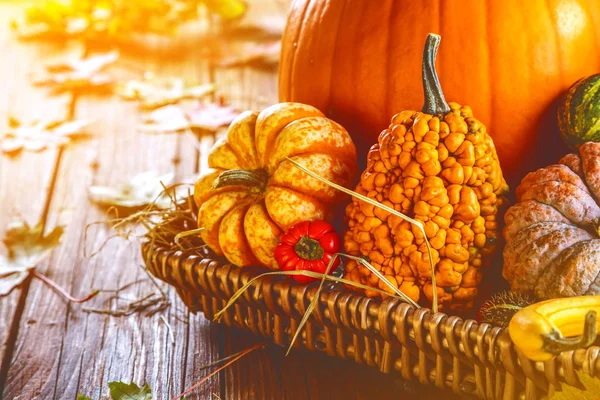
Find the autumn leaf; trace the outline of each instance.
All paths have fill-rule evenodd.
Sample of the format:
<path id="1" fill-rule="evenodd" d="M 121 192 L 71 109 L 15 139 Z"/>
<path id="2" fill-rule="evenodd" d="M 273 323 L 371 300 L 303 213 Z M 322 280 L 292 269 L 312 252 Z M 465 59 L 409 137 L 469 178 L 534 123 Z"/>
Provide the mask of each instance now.
<path id="1" fill-rule="evenodd" d="M 252 43 L 242 46 L 242 49 L 238 55 L 226 58 L 220 61 L 219 65 L 226 68 L 243 66 L 268 67 L 278 66 L 281 49 L 281 42 L 277 40 L 264 43 Z"/>
<path id="2" fill-rule="evenodd" d="M 550 400 L 600 400 L 600 379 L 596 378 L 584 373 L 577 372 L 577 375 L 583 385 L 584 389 L 583 390 L 573 386 L 568 385 L 565 383 L 562 384 L 562 391 L 556 391 Z"/>
<path id="3" fill-rule="evenodd" d="M 117 87 L 117 93 L 124 99 L 138 101 L 143 109 L 151 110 L 168 105 L 177 103 L 183 100 L 190 99 L 201 99 L 213 93 L 215 89 L 215 84 L 206 84 L 191 86 L 186 86 L 183 80 L 178 78 L 158 80 L 150 76 L 142 80 L 131 80 Z"/>
<path id="4" fill-rule="evenodd" d="M 34 78 L 33 83 L 38 86 L 46 86 L 51 88 L 54 93 L 61 93 L 71 91 L 79 92 L 92 90 L 99 91 L 107 91 L 112 87 L 114 80 L 112 76 L 103 72 L 107 67 L 115 63 L 119 57 L 119 53 L 115 51 L 107 53 L 95 55 L 87 58 L 46 64 L 43 76 Z"/>
<path id="5" fill-rule="evenodd" d="M 226 106 L 212 103 L 204 105 L 197 105 L 192 109 L 186 112 L 184 109 L 178 106 L 169 106 L 157 109 L 148 116 L 140 127 L 140 131 L 148 133 L 165 133 L 183 131 L 187 129 L 215 132 L 220 128 L 229 126 L 239 114 L 238 110 L 231 106 Z"/>
<path id="6" fill-rule="evenodd" d="M 187 113 L 191 128 L 202 129 L 215 132 L 220 128 L 229 126 L 240 113 L 235 107 L 212 103 L 211 104 L 199 105 Z"/>
<path id="7" fill-rule="evenodd" d="M 0 296 L 4 296 L 8 294 L 25 280 L 33 269 L 59 244 L 63 231 L 63 227 L 57 227 L 45 236 L 41 224 L 31 228 L 26 222 L 18 222 L 13 224 L 7 229 L 3 242 L 8 252 L 8 255 L 0 255 Z"/>
<path id="8" fill-rule="evenodd" d="M 12 22 L 12 27 L 20 39 L 68 39 L 72 38 L 81 39 L 89 43 L 102 42 L 106 44 L 119 44 L 137 34 L 173 35 L 179 26 L 196 18 L 199 0 L 140 0 L 132 1 L 110 0 L 99 1 L 63 0 L 46 0 L 38 2 L 27 9 L 24 18 Z"/>
<path id="9" fill-rule="evenodd" d="M 111 399 L 114 400 L 152 400 L 152 394 L 150 386 L 147 383 L 141 388 L 134 383 L 127 384 L 123 382 L 110 382 L 108 383 Z"/>
<path id="10" fill-rule="evenodd" d="M 219 26 L 220 30 L 220 35 L 228 40 L 259 41 L 264 41 L 280 39 L 282 37 L 287 21 L 287 10 L 286 4 L 275 1 L 270 2 L 264 2 L 258 9 L 254 9 L 250 6 L 243 18 L 227 21 Z"/>
<path id="11" fill-rule="evenodd" d="M 190 123 L 184 110 L 180 106 L 174 105 L 168 105 L 155 110 L 144 117 L 142 123 L 139 127 L 139 131 L 147 133 L 166 133 L 183 131 L 190 128 Z"/>
<path id="12" fill-rule="evenodd" d="M 213 14 L 217 15 L 226 20 L 236 19 L 242 17 L 246 12 L 248 6 L 246 2 L 241 0 L 202 0 L 202 2 L 209 12 Z"/>
<path id="13" fill-rule="evenodd" d="M 188 194 L 189 186 L 184 184 L 177 185 L 173 185 L 174 179 L 174 173 L 159 175 L 153 171 L 140 174 L 132 178 L 130 182 L 121 185 L 117 187 L 101 186 L 90 186 L 88 189 L 88 194 L 91 201 L 97 204 L 107 207 L 116 207 L 128 209 L 137 209 L 152 205 L 159 209 L 167 209 L 174 205 L 172 198 L 174 196 L 178 203 L 184 201 Z M 165 187 L 170 189 L 165 192 Z"/>
<path id="14" fill-rule="evenodd" d="M 50 39 L 74 36 L 82 32 L 87 26 L 82 29 L 81 22 L 74 23 L 77 19 L 72 8 L 66 2 L 55 0 L 48 0 L 27 8 L 24 20 L 13 20 L 11 26 L 16 32 L 20 39 L 50 38 Z"/>
<path id="15" fill-rule="evenodd" d="M 85 120 L 63 121 L 35 121 L 29 124 L 24 124 L 13 117 L 9 117 L 9 127 L 4 133 L 0 133 L 0 151 L 11 155 L 15 155 L 24 150 L 38 152 L 50 147 L 55 147 L 67 145 L 74 139 L 85 136 L 87 133 L 85 129 L 91 124 L 91 121 Z"/>

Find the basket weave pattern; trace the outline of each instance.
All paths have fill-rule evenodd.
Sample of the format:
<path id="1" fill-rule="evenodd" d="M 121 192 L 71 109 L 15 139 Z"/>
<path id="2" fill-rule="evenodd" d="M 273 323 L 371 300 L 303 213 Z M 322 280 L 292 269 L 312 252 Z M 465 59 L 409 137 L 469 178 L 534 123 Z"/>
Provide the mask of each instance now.
<path id="1" fill-rule="evenodd" d="M 456 393 L 469 393 L 485 399 L 546 399 L 559 389 L 562 382 L 581 387 L 576 370 L 592 375 L 600 375 L 600 348 L 595 346 L 582 350 L 564 353 L 551 361 L 534 363 L 516 352 L 507 331 L 491 325 L 440 313 L 434 314 L 428 309 L 418 309 L 392 298 L 381 301 L 345 291 L 322 291 L 316 307 L 295 344 L 296 348 L 303 348 L 378 368 L 382 372 L 400 375 L 404 379 L 451 389 Z M 203 312 L 208 320 L 223 308 L 229 298 L 248 281 L 266 270 L 257 268 L 239 268 L 208 256 L 200 256 L 145 242 L 142 246 L 143 257 L 150 272 L 160 279 L 174 286 L 191 312 Z M 257 280 L 224 314 L 221 322 L 229 326 L 241 328 L 269 339 L 278 345 L 287 346 L 296 332 L 299 322 L 318 289 L 313 285 L 301 285 L 279 276 Z"/>

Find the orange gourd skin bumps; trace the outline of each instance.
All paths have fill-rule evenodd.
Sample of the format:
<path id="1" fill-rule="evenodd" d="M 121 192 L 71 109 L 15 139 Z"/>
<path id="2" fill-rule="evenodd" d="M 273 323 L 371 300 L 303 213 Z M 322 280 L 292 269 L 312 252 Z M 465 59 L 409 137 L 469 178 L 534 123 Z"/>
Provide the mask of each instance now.
<path id="1" fill-rule="evenodd" d="M 440 308 L 459 311 L 470 308 L 478 292 L 477 288 L 482 278 L 482 270 L 497 247 L 499 209 L 505 201 L 501 196 L 509 190 L 504 179 L 493 142 L 484 125 L 474 118 L 470 107 L 449 102 L 451 111 L 444 115 L 436 116 L 414 111 L 404 111 L 394 116 L 388 129 L 384 130 L 368 154 L 367 166 L 355 190 L 423 223 L 424 229 L 431 246 Z M 344 237 L 345 249 L 349 254 L 365 257 L 394 285 L 415 301 L 432 300 L 431 269 L 425 240 L 418 227 L 365 202 L 354 199 L 346 208 L 349 228 Z M 345 278 L 387 291 L 391 290 L 365 267 L 351 260 L 346 267 Z M 366 290 L 366 295 L 372 297 L 380 296 L 378 292 Z"/>

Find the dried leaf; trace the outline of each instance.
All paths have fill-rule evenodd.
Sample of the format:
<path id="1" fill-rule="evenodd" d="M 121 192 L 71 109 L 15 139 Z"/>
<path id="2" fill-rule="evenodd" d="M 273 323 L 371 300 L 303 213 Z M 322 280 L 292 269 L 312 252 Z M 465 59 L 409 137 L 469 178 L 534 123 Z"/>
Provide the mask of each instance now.
<path id="1" fill-rule="evenodd" d="M 183 80 L 178 78 L 158 80 L 150 77 L 142 80 L 131 80 L 117 87 L 117 92 L 123 99 L 130 100 L 139 101 L 142 108 L 150 110 L 176 103 L 186 99 L 201 99 L 211 94 L 215 91 L 215 84 L 206 84 L 191 86 L 186 86 Z"/>
<path id="2" fill-rule="evenodd" d="M 141 388 L 134 383 L 127 384 L 123 382 L 109 382 L 108 384 L 110 392 L 111 400 L 152 400 L 152 394 L 150 386 L 147 383 Z"/>
<path id="3" fill-rule="evenodd" d="M 600 392 L 600 379 L 591 376 L 585 373 L 581 373 L 577 372 L 577 375 L 584 387 L 584 390 L 562 383 L 562 391 L 556 391 L 551 399 L 554 400 L 598 400 Z"/>
<path id="4" fill-rule="evenodd" d="M 226 58 L 218 64 L 222 67 L 255 66 L 260 67 L 273 67 L 278 65 L 281 49 L 281 42 L 278 40 L 264 43 L 251 43 L 243 47 L 242 48 L 241 54 L 232 57 Z"/>
<path id="5" fill-rule="evenodd" d="M 205 105 L 199 105 L 187 112 L 181 107 L 172 105 L 160 108 L 154 111 L 145 119 L 140 127 L 140 131 L 148 133 L 163 133 L 183 131 L 189 129 L 193 130 L 195 129 L 215 132 L 220 128 L 229 126 L 240 113 L 233 106 L 225 106 L 212 103 Z"/>
<path id="6" fill-rule="evenodd" d="M 60 239 L 63 233 L 63 227 L 55 227 L 48 235 L 44 235 L 42 225 L 31 227 L 25 222 L 16 222 L 7 229 L 3 242 L 8 252 L 8 255 L 0 255 L 0 297 L 8 294 L 25 280 L 31 271 L 60 243 Z"/>
<path id="7" fill-rule="evenodd" d="M 123 184 L 118 187 L 98 186 L 90 186 L 88 189 L 89 198 L 95 203 L 107 207 L 116 207 L 130 209 L 136 209 L 151 206 L 161 209 L 167 209 L 173 205 L 172 196 L 175 197 L 178 203 L 184 201 L 187 196 L 189 187 L 185 185 L 172 185 L 175 175 L 171 173 L 160 175 L 153 171 L 140 174 L 136 176 L 128 183 Z M 165 187 L 171 188 L 165 192 Z"/>
<path id="8" fill-rule="evenodd" d="M 103 72 L 108 66 L 115 63 L 119 57 L 119 53 L 115 51 L 97 55 L 82 59 L 46 64 L 44 76 L 33 79 L 34 85 L 51 87 L 54 93 L 61 93 L 69 91 L 106 91 L 110 89 L 115 82 L 112 76 Z"/>
<path id="9" fill-rule="evenodd" d="M 283 34 L 287 20 L 287 15 L 282 9 L 281 12 L 264 14 L 260 13 L 255 13 L 246 17 L 239 21 L 232 21 L 231 23 L 223 25 L 219 36 L 229 41 L 246 41 L 263 42 L 273 40 L 280 40 Z"/>
<path id="10" fill-rule="evenodd" d="M 202 2 L 207 9 L 210 13 L 215 14 L 226 20 L 236 19 L 241 17 L 245 14 L 247 9 L 247 5 L 245 1 L 239 0 L 202 0 Z"/>
<path id="11" fill-rule="evenodd" d="M 9 124 L 10 128 L 0 136 L 0 150 L 6 154 L 15 155 L 23 150 L 30 151 L 41 151 L 49 147 L 61 146 L 69 144 L 74 139 L 79 138 L 87 135 L 86 129 L 92 122 L 87 120 L 63 121 L 35 121 L 28 125 L 21 123 L 13 117 L 9 117 Z"/>
<path id="12" fill-rule="evenodd" d="M 229 126 L 240 113 L 238 110 L 231 106 L 228 106 L 212 103 L 211 104 L 199 105 L 187 113 L 187 116 L 190 122 L 190 127 L 215 132 L 220 128 Z"/>
<path id="13" fill-rule="evenodd" d="M 21 20 L 12 22 L 12 26 L 20 39 L 49 39 L 53 40 L 75 38 L 84 40 L 89 43 L 100 42 L 107 44 L 119 44 L 137 34 L 173 35 L 181 24 L 197 18 L 197 14 L 199 0 L 143 0 L 129 1 L 113 0 L 93 1 L 71 0 L 48 0 L 38 3 L 28 8 L 25 17 Z"/>
<path id="14" fill-rule="evenodd" d="M 146 116 L 139 128 L 140 132 L 151 133 L 163 133 L 178 132 L 190 129 L 190 123 L 184 110 L 180 106 L 174 105 L 169 105 L 155 110 Z"/>

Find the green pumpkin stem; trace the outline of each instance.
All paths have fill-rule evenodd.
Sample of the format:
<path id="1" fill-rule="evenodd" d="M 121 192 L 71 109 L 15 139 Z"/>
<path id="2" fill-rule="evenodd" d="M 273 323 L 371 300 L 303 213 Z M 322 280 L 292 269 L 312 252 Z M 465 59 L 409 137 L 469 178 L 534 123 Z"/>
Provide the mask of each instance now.
<path id="1" fill-rule="evenodd" d="M 306 236 L 302 236 L 296 244 L 294 248 L 297 255 L 306 260 L 321 260 L 324 255 L 324 249 L 317 240 L 310 238 Z"/>
<path id="2" fill-rule="evenodd" d="M 450 112 L 450 108 L 445 99 L 437 74 L 435 67 L 436 54 L 441 40 L 439 35 L 430 33 L 427 37 L 423 54 L 422 73 L 422 77 L 425 101 L 422 111 L 427 114 L 436 115 L 446 114 Z"/>
<path id="3" fill-rule="evenodd" d="M 560 332 L 555 331 L 550 334 L 543 336 L 543 350 L 552 354 L 557 355 L 563 352 L 585 348 L 590 346 L 595 342 L 597 335 L 597 318 L 596 311 L 591 310 L 586 314 L 583 334 L 581 336 L 565 338 L 561 336 Z"/>
<path id="4" fill-rule="evenodd" d="M 262 192 L 267 185 L 268 177 L 265 171 L 259 170 L 254 171 L 244 170 L 228 170 L 223 172 L 217 177 L 213 183 L 212 188 L 217 189 L 229 186 L 244 186 L 257 189 Z"/>

